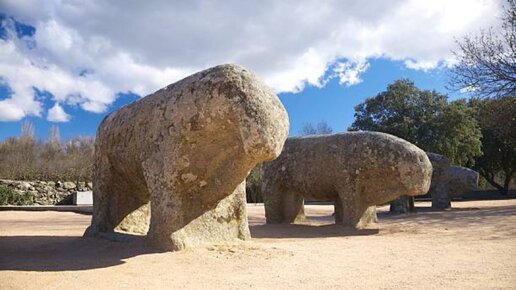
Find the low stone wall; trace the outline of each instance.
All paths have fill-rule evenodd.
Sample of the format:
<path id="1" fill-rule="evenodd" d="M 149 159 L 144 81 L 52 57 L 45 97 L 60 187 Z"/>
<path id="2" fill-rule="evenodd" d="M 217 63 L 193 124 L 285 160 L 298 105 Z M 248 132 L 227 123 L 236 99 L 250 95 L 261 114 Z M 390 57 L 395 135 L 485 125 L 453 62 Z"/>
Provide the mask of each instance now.
<path id="1" fill-rule="evenodd" d="M 28 193 L 33 199 L 33 203 L 36 205 L 61 205 L 72 204 L 73 200 L 72 194 L 77 191 L 88 191 L 92 190 L 92 182 L 78 182 L 78 183 L 67 181 L 64 182 L 60 181 L 55 182 L 53 181 L 26 181 L 4 180 L 0 179 L 0 186 L 5 186 L 11 188 L 16 192 L 20 194 Z"/>

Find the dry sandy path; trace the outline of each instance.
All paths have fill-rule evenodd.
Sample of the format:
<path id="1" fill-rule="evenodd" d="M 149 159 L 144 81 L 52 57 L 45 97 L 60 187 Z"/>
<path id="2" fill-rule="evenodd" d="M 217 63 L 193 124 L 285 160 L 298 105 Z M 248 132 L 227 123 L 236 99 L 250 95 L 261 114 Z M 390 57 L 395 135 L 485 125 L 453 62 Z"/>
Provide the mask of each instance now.
<path id="1" fill-rule="evenodd" d="M 516 289 L 516 200 L 454 202 L 454 210 L 445 212 L 428 212 L 429 203 L 418 203 L 419 214 L 392 216 L 385 213 L 386 207 L 380 208 L 380 223 L 360 231 L 353 231 L 331 224 L 332 206 L 313 205 L 307 206 L 307 213 L 312 217 L 306 225 L 264 225 L 263 206 L 250 204 L 248 212 L 253 239 L 249 242 L 176 252 L 160 252 L 145 246 L 143 239 L 119 242 L 80 237 L 90 220 L 90 216 L 64 212 L 0 212 L 0 289 L 280 289 Z"/>

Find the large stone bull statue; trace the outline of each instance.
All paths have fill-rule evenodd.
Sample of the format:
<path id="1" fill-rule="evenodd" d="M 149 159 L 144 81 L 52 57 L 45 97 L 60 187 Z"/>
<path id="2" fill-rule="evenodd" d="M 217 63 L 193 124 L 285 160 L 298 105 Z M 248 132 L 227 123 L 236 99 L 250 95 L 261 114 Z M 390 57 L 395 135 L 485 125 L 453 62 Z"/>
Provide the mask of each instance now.
<path id="1" fill-rule="evenodd" d="M 111 232 L 122 223 L 127 216 L 150 202 L 150 224 L 147 236 L 152 244 L 168 250 L 177 250 L 198 245 L 240 239 L 246 239 L 250 236 L 247 221 L 245 202 L 245 179 L 248 173 L 257 163 L 276 158 L 280 153 L 288 133 L 289 122 L 286 112 L 277 97 L 253 74 L 244 68 L 234 65 L 221 65 L 195 74 L 158 91 L 107 116 L 99 126 L 95 147 L 94 185 L 93 189 L 94 203 L 92 223 L 84 235 L 96 235 L 100 233 Z M 131 221 L 143 224 L 148 222 L 144 215 Z"/>
<path id="2" fill-rule="evenodd" d="M 280 157 L 263 165 L 263 191 L 267 223 L 291 223 L 304 219 L 303 198 L 314 200 L 332 200 L 335 204 L 335 223 L 356 227 L 364 226 L 376 217 L 374 206 L 387 203 L 402 195 L 423 195 L 429 190 L 432 167 L 425 152 L 409 142 L 387 134 L 374 132 L 352 132 L 340 134 L 289 138 Z"/>

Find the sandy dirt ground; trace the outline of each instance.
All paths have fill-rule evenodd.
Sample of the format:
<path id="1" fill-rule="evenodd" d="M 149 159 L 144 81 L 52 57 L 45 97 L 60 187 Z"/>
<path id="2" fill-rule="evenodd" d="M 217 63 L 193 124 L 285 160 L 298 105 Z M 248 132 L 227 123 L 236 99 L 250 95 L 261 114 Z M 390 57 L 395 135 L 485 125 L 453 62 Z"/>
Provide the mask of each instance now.
<path id="1" fill-rule="evenodd" d="M 351 230 L 332 224 L 332 206 L 320 205 L 307 205 L 309 221 L 301 225 L 265 225 L 263 205 L 248 205 L 248 215 L 253 238 L 251 241 L 176 252 L 161 252 L 146 246 L 142 237 L 120 242 L 80 237 L 92 218 L 88 215 L 65 212 L 0 212 L 0 289 L 516 289 L 516 200 L 454 202 L 454 210 L 443 212 L 431 212 L 428 203 L 416 203 L 420 211 L 416 214 L 393 216 L 386 213 L 387 207 L 380 208 L 380 222 L 362 230 Z"/>

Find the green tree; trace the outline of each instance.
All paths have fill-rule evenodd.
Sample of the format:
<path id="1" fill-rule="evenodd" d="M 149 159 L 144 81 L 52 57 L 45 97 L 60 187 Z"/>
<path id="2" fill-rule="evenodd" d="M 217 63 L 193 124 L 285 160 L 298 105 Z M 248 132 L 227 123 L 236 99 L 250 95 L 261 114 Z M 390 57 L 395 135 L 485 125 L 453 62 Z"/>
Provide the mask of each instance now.
<path id="1" fill-rule="evenodd" d="M 477 122 L 473 116 L 472 110 L 463 99 L 449 103 L 446 96 L 435 91 L 421 90 L 416 87 L 413 82 L 407 79 L 401 79 L 387 86 L 387 90 L 367 99 L 355 107 L 355 120 L 349 130 L 353 131 L 360 130 L 385 132 L 400 137 L 416 145 L 426 151 L 430 151 L 447 156 L 453 163 L 472 166 L 475 157 L 481 155 L 480 144 L 481 134 Z"/>
<path id="2" fill-rule="evenodd" d="M 478 123 L 473 114 L 474 110 L 470 108 L 465 100 L 461 99 L 456 101 L 451 102 L 432 121 L 434 139 L 426 143 L 427 147 L 423 147 L 427 151 L 438 153 L 447 156 L 452 163 L 458 164 L 469 167 L 473 166 L 475 162 L 475 157 L 481 156 L 481 132 L 479 128 Z"/>
<path id="3" fill-rule="evenodd" d="M 422 147 L 431 142 L 433 138 L 432 133 L 433 129 L 432 125 L 429 121 L 435 118 L 436 115 L 443 110 L 446 105 L 446 97 L 434 91 L 421 91 L 409 79 L 402 79 L 388 85 L 387 90 L 378 94 L 374 97 L 367 98 L 364 102 L 355 106 L 355 120 L 349 130 L 354 131 L 361 130 L 385 132 L 402 138 Z"/>
<path id="4" fill-rule="evenodd" d="M 470 106 L 476 109 L 476 117 L 480 125 L 482 132 L 482 147 L 483 155 L 476 158 L 474 167 L 479 173 L 483 177 L 503 194 L 507 194 L 509 190 L 509 185 L 516 172 L 516 97 L 504 97 L 495 99 L 471 99 Z M 500 172 L 503 179 L 503 184 L 498 183 L 495 177 L 500 176 Z"/>

